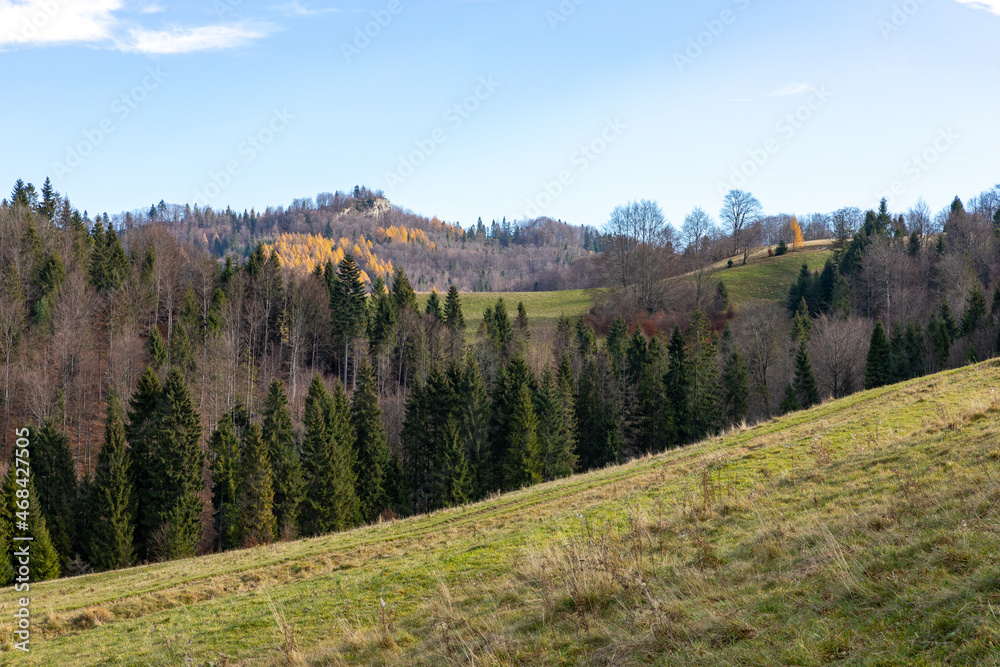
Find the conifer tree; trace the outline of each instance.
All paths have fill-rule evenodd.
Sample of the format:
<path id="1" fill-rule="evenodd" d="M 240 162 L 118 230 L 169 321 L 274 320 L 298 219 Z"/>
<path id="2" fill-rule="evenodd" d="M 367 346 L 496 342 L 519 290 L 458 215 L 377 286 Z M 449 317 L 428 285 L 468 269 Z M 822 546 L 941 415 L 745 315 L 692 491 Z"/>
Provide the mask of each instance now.
<path id="1" fill-rule="evenodd" d="M 331 298 L 331 315 L 334 326 L 335 339 L 341 341 L 344 350 L 343 365 L 343 385 L 346 392 L 347 386 L 347 374 L 350 346 L 354 338 L 366 331 L 367 321 L 367 298 L 360 271 L 351 255 L 346 255 L 339 265 L 337 288 Z"/>
<path id="2" fill-rule="evenodd" d="M 9 546 L 13 547 L 15 537 L 31 537 L 30 554 L 30 583 L 58 578 L 62 571 L 59 555 L 48 530 L 44 515 L 38 509 L 37 503 L 41 500 L 35 484 L 34 474 L 27 478 L 16 476 L 16 466 L 10 465 L 4 480 L 2 492 L 5 497 L 0 505 L 0 518 L 8 528 Z M 3 553 L 13 576 L 18 568 L 12 559 L 12 551 L 8 550 Z M 25 499 L 25 494 L 29 500 L 29 506 L 26 510 L 17 504 Z M 27 531 L 18 527 L 19 522 L 27 522 Z M 0 564 L 0 581 L 7 569 Z M 4 537 L 4 531 L 0 530 L 0 542 Z"/>
<path id="3" fill-rule="evenodd" d="M 172 368 L 177 369 L 186 378 L 190 377 L 197 367 L 192 346 L 187 332 L 187 328 L 181 321 L 174 326 L 173 334 L 171 338 L 169 352 L 170 364 Z"/>
<path id="4" fill-rule="evenodd" d="M 779 409 L 783 415 L 798 410 L 802 407 L 798 403 L 795 390 L 791 383 L 787 383 L 783 399 L 779 405 Z"/>
<path id="5" fill-rule="evenodd" d="M 146 561 L 149 557 L 147 546 L 151 540 L 151 531 L 155 529 L 147 519 L 149 513 L 147 509 L 152 501 L 150 497 L 151 487 L 150 478 L 151 472 L 151 442 L 153 434 L 153 417 L 162 390 L 160 381 L 151 368 L 147 368 L 138 381 L 136 389 L 130 400 L 128 415 L 129 422 L 125 427 L 126 438 L 129 444 L 133 471 L 133 487 L 136 491 L 136 514 L 137 518 L 135 540 L 138 561 Z"/>
<path id="6" fill-rule="evenodd" d="M 570 476 L 575 468 L 577 460 L 575 452 L 575 432 L 576 428 L 572 392 L 561 389 L 551 369 L 545 369 L 536 399 L 538 423 L 537 432 L 543 464 L 542 477 L 547 481 Z"/>
<path id="7" fill-rule="evenodd" d="M 99 453 L 93 487 L 90 497 L 90 518 L 88 522 L 90 546 L 90 561 L 96 569 L 109 570 L 130 567 L 135 563 L 135 512 L 136 504 L 130 453 L 127 447 L 120 405 L 116 393 L 109 395 L 104 443 Z"/>
<path id="8" fill-rule="evenodd" d="M 16 481 L 16 465 L 9 465 L 0 488 L 0 587 L 6 587 L 13 582 L 15 575 L 15 569 L 12 559 L 14 530 L 15 526 L 15 493 L 17 488 Z"/>
<path id="9" fill-rule="evenodd" d="M 209 444 L 209 450 L 213 457 L 211 466 L 212 476 L 213 504 L 216 538 L 216 549 L 221 551 L 240 547 L 240 527 L 238 505 L 240 482 L 240 444 L 235 432 L 231 411 L 223 416 L 212 435 Z"/>
<path id="10" fill-rule="evenodd" d="M 337 524 L 334 513 L 335 497 L 335 460 L 332 437 L 328 432 L 326 412 L 329 395 L 318 373 L 312 380 L 305 403 L 304 424 L 305 432 L 302 455 L 302 466 L 305 489 L 304 499 L 300 507 L 300 525 L 306 534 L 315 536 L 324 534 L 336 529 Z"/>
<path id="11" fill-rule="evenodd" d="M 295 446 L 292 417 L 289 411 L 287 397 L 281 382 L 275 379 L 270 386 L 263 413 L 262 437 L 267 448 L 273 474 L 274 499 L 273 504 L 278 538 L 295 538 L 298 530 L 298 510 L 304 494 L 304 480 L 299 455 Z"/>
<path id="12" fill-rule="evenodd" d="M 357 454 L 355 437 L 351 422 L 350 403 L 342 386 L 338 385 L 327 400 L 327 430 L 330 437 L 333 454 L 333 510 L 334 530 L 345 530 L 361 524 L 361 507 L 356 488 L 357 480 Z"/>
<path id="13" fill-rule="evenodd" d="M 878 321 L 872 335 L 866 364 L 865 377 L 865 389 L 872 389 L 887 385 L 891 379 L 891 351 L 889 341 L 884 326 Z"/>
<path id="14" fill-rule="evenodd" d="M 273 492 L 271 467 L 266 446 L 262 439 L 260 427 L 252 422 L 245 431 L 242 446 L 241 468 L 238 505 L 239 511 L 239 534 L 243 546 L 255 546 L 270 543 L 274 538 L 276 521 L 273 512 Z"/>
<path id="15" fill-rule="evenodd" d="M 388 504 L 385 486 L 385 477 L 390 458 L 386 432 L 383 426 L 374 376 L 369 362 L 365 360 L 360 368 L 358 387 L 352 398 L 351 419 L 357 443 L 357 478 L 356 489 L 360 504 L 362 520 L 367 523 L 375 521 Z"/>
<path id="16" fill-rule="evenodd" d="M 472 490 L 472 497 L 476 499 L 482 498 L 493 485 L 489 439 L 490 399 L 479 366 L 474 357 L 470 353 L 463 364 L 456 388 L 456 417 L 460 435 L 465 449 L 465 457 L 473 477 Z"/>
<path id="17" fill-rule="evenodd" d="M 690 391 L 691 385 L 691 374 L 684 339 L 679 327 L 675 327 L 671 335 L 667 349 L 667 360 L 668 368 L 663 380 L 665 399 L 661 420 L 661 450 L 686 444 L 692 440 L 694 432 Z"/>
<path id="18" fill-rule="evenodd" d="M 152 555 L 168 560 L 194 555 L 195 548 L 201 537 L 201 525 L 202 503 L 201 499 L 203 458 L 200 447 L 200 418 L 195 410 L 185 382 L 178 370 L 172 370 L 165 381 L 155 411 L 151 418 L 151 429 L 147 502 L 142 508 L 144 515 L 140 515 L 140 523 L 146 526 L 145 534 L 151 537 L 147 548 Z"/>
<path id="19" fill-rule="evenodd" d="M 796 357 L 795 374 L 793 384 L 798 405 L 806 410 L 820 402 L 816 381 L 812 369 L 806 341 L 801 339 Z"/>
<path id="20" fill-rule="evenodd" d="M 612 368 L 618 376 L 622 370 L 622 365 L 625 359 L 628 336 L 628 328 L 625 320 L 620 314 L 612 322 L 605 342 L 612 364 Z"/>
<path id="21" fill-rule="evenodd" d="M 46 420 L 41 429 L 33 431 L 30 437 L 32 444 L 31 474 L 40 496 L 33 501 L 44 516 L 54 546 L 59 554 L 60 565 L 64 568 L 66 564 L 78 552 L 74 520 L 78 499 L 78 487 L 74 464 L 67 437 L 59 431 L 51 420 Z"/>
<path id="22" fill-rule="evenodd" d="M 154 326 L 146 336 L 146 350 L 150 360 L 153 369 L 159 369 L 167 360 L 168 354 L 166 346 L 158 327 Z"/>
<path id="23" fill-rule="evenodd" d="M 425 314 L 430 315 L 436 321 L 440 322 L 444 321 L 444 313 L 439 295 L 436 289 L 430 293 L 425 309 Z"/>
<path id="24" fill-rule="evenodd" d="M 530 390 L 533 378 L 526 361 L 522 355 L 516 354 L 501 370 L 497 376 L 493 393 L 489 429 L 490 462 L 492 469 L 488 475 L 492 478 L 494 486 L 491 490 L 515 488 L 506 486 L 506 482 L 509 478 L 508 471 L 520 463 L 513 463 L 513 457 L 517 456 L 512 449 L 514 442 L 511 422 L 516 408 L 520 400 L 521 386 L 527 386 Z"/>
<path id="25" fill-rule="evenodd" d="M 449 417 L 446 421 L 442 434 L 443 438 L 435 453 L 435 460 L 432 478 L 431 494 L 435 507 L 452 507 L 471 501 L 474 488 L 474 480 L 465 455 L 465 448 L 458 425 L 454 417 Z"/>
<path id="26" fill-rule="evenodd" d="M 432 371 L 425 385 L 416 387 L 412 390 L 406 406 L 406 417 L 402 433 L 404 470 L 413 502 L 413 509 L 418 512 L 425 512 L 440 508 L 444 499 L 435 492 L 441 488 L 450 488 L 450 481 L 443 481 L 441 452 L 446 446 L 448 423 L 458 411 L 457 396 L 451 379 L 436 366 Z"/>
<path id="27" fill-rule="evenodd" d="M 509 449 L 504 462 L 502 487 L 505 491 L 513 490 L 542 481 L 543 466 L 542 453 L 537 433 L 538 423 L 527 384 L 521 384 L 509 424 Z"/>
<path id="28" fill-rule="evenodd" d="M 401 267 L 397 267 L 393 282 L 392 293 L 393 299 L 395 303 L 397 311 L 401 312 L 405 309 L 410 309 L 416 312 L 417 306 L 416 294 L 411 285 L 405 272 Z"/>
<path id="29" fill-rule="evenodd" d="M 624 446 L 623 429 L 621 422 L 621 397 L 606 352 L 602 351 L 587 358 L 580 376 L 576 408 L 577 420 L 577 452 L 580 470 L 585 471 L 617 462 Z"/>
<path id="30" fill-rule="evenodd" d="M 370 310 L 371 314 L 368 326 L 369 349 L 371 356 L 376 357 L 384 350 L 390 339 L 393 330 L 398 320 L 398 315 L 394 299 L 387 289 L 381 277 L 377 276 L 373 284 Z"/>
<path id="31" fill-rule="evenodd" d="M 961 335 L 966 338 L 970 337 L 979 329 L 980 325 L 986 318 L 987 314 L 987 310 L 985 297 L 978 284 L 970 291 L 967 302 L 961 325 Z"/>
<path id="32" fill-rule="evenodd" d="M 747 368 L 739 350 L 734 350 L 727 359 L 723 372 L 724 400 L 726 419 L 731 424 L 736 424 L 745 418 L 748 408 L 747 400 L 749 395 L 749 376 Z"/>
<path id="33" fill-rule="evenodd" d="M 454 331 L 464 332 L 465 328 L 465 322 L 459 292 L 455 285 L 451 284 L 446 298 L 444 314 L 444 319 L 447 326 L 450 330 Z"/>
<path id="34" fill-rule="evenodd" d="M 707 317 L 701 310 L 697 310 L 691 322 L 689 338 L 692 342 L 690 399 L 692 410 L 692 420 L 693 430 L 690 436 L 690 440 L 699 440 L 716 431 L 721 425 L 723 418 L 719 382 L 719 365 L 716 360 L 717 345 Z"/>
<path id="35" fill-rule="evenodd" d="M 791 333 L 793 341 L 798 342 L 803 340 L 808 341 L 812 333 L 812 321 L 809 315 L 808 307 L 804 298 L 800 300 L 798 309 L 793 320 L 792 331 Z"/>

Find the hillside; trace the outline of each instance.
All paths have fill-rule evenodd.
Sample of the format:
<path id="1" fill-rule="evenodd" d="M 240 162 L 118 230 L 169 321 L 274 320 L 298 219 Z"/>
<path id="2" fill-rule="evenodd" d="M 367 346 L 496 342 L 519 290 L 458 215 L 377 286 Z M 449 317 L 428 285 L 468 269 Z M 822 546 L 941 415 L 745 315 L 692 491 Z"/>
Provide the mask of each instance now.
<path id="1" fill-rule="evenodd" d="M 995 361 L 849 397 L 690 447 L 436 514 L 315 539 L 40 584 L 32 589 L 33 630 L 31 655 L 0 653 L 4 665 L 169 665 L 376 664 L 707 664 L 996 664 L 1000 641 L 996 612 L 1000 597 L 1000 362 Z M 9 588 L 0 593 L 3 624 L 10 620 L 15 596 Z"/>
<path id="2" fill-rule="evenodd" d="M 593 290 L 568 290 L 548 292 L 483 292 L 461 293 L 461 300 L 466 326 L 466 336 L 471 339 L 478 332 L 485 309 L 493 307 L 498 299 L 502 298 L 511 316 L 516 315 L 518 303 L 523 302 L 528 312 L 530 329 L 533 335 L 543 335 L 554 330 L 560 317 L 564 315 L 575 319 L 588 313 L 594 304 Z M 421 311 L 425 308 L 429 293 L 418 294 L 418 304 Z"/>

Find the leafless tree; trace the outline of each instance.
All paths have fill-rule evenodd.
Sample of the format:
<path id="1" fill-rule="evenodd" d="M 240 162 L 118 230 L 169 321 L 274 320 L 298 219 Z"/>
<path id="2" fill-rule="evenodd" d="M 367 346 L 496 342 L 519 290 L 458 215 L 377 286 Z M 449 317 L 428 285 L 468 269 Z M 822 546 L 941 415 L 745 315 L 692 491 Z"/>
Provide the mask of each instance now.
<path id="1" fill-rule="evenodd" d="M 727 193 L 720 214 L 720 218 L 732 232 L 733 255 L 739 254 L 740 250 L 744 251 L 743 263 L 745 264 L 749 255 L 749 249 L 754 246 L 754 241 L 751 237 L 751 230 L 762 214 L 762 208 L 760 202 L 751 194 L 741 190 L 733 189 Z"/>
<path id="2" fill-rule="evenodd" d="M 867 340 L 872 328 L 870 321 L 858 318 L 842 319 L 822 315 L 815 323 L 810 344 L 810 351 L 817 376 L 817 380 L 824 394 L 840 399 L 861 388 L 867 349 Z"/>
<path id="3" fill-rule="evenodd" d="M 787 321 L 787 314 L 781 306 L 771 303 L 760 303 L 749 307 L 742 321 L 740 340 L 750 375 L 751 400 L 754 402 L 758 416 L 770 416 L 771 407 L 770 390 L 768 383 L 769 371 L 778 359 L 784 326 Z"/>

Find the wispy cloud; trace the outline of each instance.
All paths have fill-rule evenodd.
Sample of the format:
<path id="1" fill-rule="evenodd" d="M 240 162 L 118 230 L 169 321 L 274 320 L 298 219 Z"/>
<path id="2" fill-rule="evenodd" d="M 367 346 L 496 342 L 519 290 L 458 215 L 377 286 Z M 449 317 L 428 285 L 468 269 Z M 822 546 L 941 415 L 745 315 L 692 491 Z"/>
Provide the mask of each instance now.
<path id="1" fill-rule="evenodd" d="M 955 0 L 960 3 L 978 9 L 984 10 L 995 14 L 1000 15 L 1000 0 Z"/>
<path id="2" fill-rule="evenodd" d="M 295 1 L 283 3 L 272 8 L 288 17 L 301 17 L 314 16 L 335 13 L 339 13 L 343 10 L 336 8 L 319 8 L 317 9 L 306 7 Z"/>
<path id="3" fill-rule="evenodd" d="M 799 84 L 793 84 L 774 91 L 768 94 L 767 97 L 787 96 L 799 94 L 809 91 L 811 89 L 811 85 L 807 83 L 801 83 Z"/>
<path id="4" fill-rule="evenodd" d="M 172 54 L 235 48 L 268 35 L 277 28 L 271 25 L 223 24 L 193 27 L 171 26 L 153 28 L 138 20 L 142 17 L 157 14 L 165 10 L 154 0 L 126 7 L 124 0 L 0 0 L 0 50 L 23 47 L 38 47 L 75 44 L 133 53 Z"/>
<path id="5" fill-rule="evenodd" d="M 130 28 L 127 37 L 119 42 L 118 47 L 121 51 L 160 55 L 188 53 L 235 48 L 243 45 L 250 41 L 264 37 L 274 30 L 272 26 L 250 27 L 243 25 L 216 25 L 196 28 L 174 28 L 167 30 L 148 30 L 141 28 Z"/>

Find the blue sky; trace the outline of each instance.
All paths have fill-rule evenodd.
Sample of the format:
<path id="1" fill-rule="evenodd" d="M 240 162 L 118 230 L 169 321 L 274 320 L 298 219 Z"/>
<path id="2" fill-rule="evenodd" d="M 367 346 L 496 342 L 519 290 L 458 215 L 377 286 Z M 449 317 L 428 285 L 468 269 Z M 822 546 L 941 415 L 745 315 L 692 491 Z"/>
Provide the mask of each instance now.
<path id="1" fill-rule="evenodd" d="M 476 221 L 543 214 L 580 224 L 602 225 L 614 207 L 640 197 L 656 199 L 675 226 L 696 205 L 716 214 L 725 189 L 734 185 L 755 193 L 768 213 L 827 212 L 846 205 L 873 207 L 887 193 L 894 210 L 904 210 L 922 196 L 934 210 L 1000 183 L 997 74 L 1000 56 L 1000 0 L 846 0 L 836 3 L 718 0 L 682 3 L 659 0 L 302 0 L 298 2 L 122 0 L 0 0 L 0 65 L 7 93 L 0 109 L 0 184 L 20 178 L 40 184 L 46 176 L 81 209 L 116 212 L 160 201 L 257 209 L 360 184 L 383 189 L 396 204 L 466 226 Z"/>

